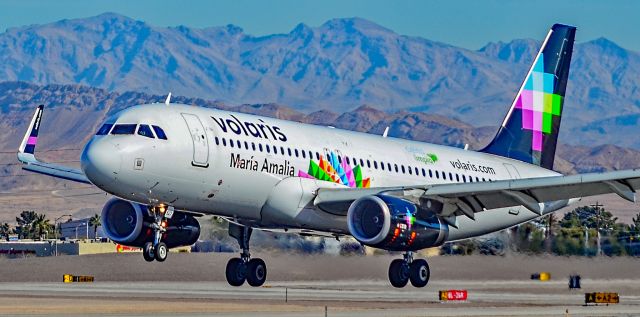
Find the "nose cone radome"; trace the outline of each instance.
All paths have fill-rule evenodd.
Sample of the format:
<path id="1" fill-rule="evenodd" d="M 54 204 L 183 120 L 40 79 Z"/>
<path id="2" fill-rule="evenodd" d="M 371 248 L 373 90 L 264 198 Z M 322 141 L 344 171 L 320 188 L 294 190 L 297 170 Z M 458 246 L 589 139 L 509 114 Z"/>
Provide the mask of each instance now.
<path id="1" fill-rule="evenodd" d="M 115 179 L 120 171 L 121 161 L 121 156 L 115 145 L 107 140 L 101 139 L 92 139 L 85 147 L 81 156 L 81 168 L 89 180 L 94 184 L 100 187 L 109 185 L 114 182 Z"/>

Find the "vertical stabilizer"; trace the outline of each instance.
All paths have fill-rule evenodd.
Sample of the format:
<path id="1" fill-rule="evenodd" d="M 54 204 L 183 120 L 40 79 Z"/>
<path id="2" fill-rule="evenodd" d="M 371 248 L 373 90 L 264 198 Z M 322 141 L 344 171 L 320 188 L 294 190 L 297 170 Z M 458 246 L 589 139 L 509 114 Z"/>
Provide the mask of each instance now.
<path id="1" fill-rule="evenodd" d="M 40 125 L 44 106 L 39 104 L 33 116 L 26 134 L 25 135 L 18 151 L 18 156 L 24 158 L 32 158 L 35 162 L 34 154 Z"/>
<path id="2" fill-rule="evenodd" d="M 528 162 L 549 169 L 553 168 L 554 159 L 569 71 L 570 62 L 573 49 L 576 28 L 571 26 L 556 24 L 551 28 L 522 85 L 494 139 L 480 151 Z"/>

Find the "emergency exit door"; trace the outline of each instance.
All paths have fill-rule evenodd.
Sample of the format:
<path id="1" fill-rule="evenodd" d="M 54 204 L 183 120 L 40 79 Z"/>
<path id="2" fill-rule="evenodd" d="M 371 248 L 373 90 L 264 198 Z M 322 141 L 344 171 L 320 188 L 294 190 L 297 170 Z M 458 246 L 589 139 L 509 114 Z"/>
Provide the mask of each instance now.
<path id="1" fill-rule="evenodd" d="M 192 166 L 207 167 L 209 166 L 208 158 L 209 160 L 209 149 L 208 142 L 203 124 L 200 120 L 196 115 L 185 113 L 181 114 L 187 125 L 190 133 L 193 145 L 193 153 Z"/>

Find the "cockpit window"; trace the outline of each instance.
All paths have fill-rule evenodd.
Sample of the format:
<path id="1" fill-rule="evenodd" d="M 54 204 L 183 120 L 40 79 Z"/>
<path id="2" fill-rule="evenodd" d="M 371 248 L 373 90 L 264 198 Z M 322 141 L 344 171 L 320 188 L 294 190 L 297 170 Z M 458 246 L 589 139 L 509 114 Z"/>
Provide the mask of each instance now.
<path id="1" fill-rule="evenodd" d="M 104 124 L 103 124 L 101 128 L 100 128 L 96 134 L 97 135 L 107 135 L 113 126 L 113 124 L 106 123 Z"/>
<path id="2" fill-rule="evenodd" d="M 136 124 L 116 124 L 111 132 L 112 135 L 133 135 L 136 129 Z"/>
<path id="3" fill-rule="evenodd" d="M 158 126 L 154 125 L 152 125 L 153 129 L 154 130 L 156 134 L 159 139 L 167 140 L 167 137 L 163 129 Z"/>
<path id="4" fill-rule="evenodd" d="M 154 138 L 154 136 L 149 126 L 145 124 L 141 124 L 138 128 L 137 134 L 143 136 L 150 138 Z"/>

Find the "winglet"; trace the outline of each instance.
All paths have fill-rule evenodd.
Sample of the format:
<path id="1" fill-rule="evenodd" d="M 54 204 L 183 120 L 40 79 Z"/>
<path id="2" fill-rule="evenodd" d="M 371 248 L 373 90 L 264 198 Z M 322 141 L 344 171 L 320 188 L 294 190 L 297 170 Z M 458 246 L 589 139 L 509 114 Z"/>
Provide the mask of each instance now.
<path id="1" fill-rule="evenodd" d="M 172 95 L 170 91 L 165 101 L 165 105 L 169 105 L 171 100 L 171 97 Z"/>
<path id="2" fill-rule="evenodd" d="M 18 150 L 18 159 L 23 163 L 36 161 L 34 156 L 37 139 L 43 112 L 44 105 L 39 105 L 36 110 L 31 121 L 27 131 Z"/>

